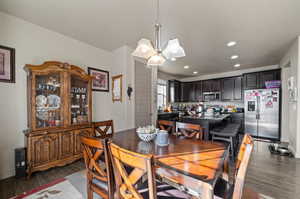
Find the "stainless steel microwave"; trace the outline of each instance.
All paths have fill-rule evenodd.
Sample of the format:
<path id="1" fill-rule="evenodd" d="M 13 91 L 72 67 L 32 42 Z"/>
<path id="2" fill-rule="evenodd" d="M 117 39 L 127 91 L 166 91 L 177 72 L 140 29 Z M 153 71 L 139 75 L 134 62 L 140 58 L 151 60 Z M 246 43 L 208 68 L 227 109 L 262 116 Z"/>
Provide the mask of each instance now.
<path id="1" fill-rule="evenodd" d="M 204 101 L 217 101 L 221 100 L 221 93 L 219 92 L 205 92 L 204 91 L 203 96 Z"/>

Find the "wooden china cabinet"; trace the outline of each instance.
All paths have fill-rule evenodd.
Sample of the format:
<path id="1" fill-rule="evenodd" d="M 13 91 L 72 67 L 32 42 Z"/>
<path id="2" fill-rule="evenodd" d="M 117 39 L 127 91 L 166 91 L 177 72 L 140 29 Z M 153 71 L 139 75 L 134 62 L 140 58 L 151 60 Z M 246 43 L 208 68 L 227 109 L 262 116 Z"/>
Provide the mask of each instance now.
<path id="1" fill-rule="evenodd" d="M 63 166 L 81 158 L 82 152 L 79 136 L 81 133 L 89 135 L 93 133 L 91 124 L 92 114 L 92 91 L 91 89 L 92 77 L 79 67 L 65 63 L 53 61 L 38 65 L 27 65 L 24 67 L 28 75 L 27 86 L 28 94 L 28 128 L 25 132 L 27 142 L 27 171 L 29 178 L 32 172 L 44 170 L 57 166 Z"/>

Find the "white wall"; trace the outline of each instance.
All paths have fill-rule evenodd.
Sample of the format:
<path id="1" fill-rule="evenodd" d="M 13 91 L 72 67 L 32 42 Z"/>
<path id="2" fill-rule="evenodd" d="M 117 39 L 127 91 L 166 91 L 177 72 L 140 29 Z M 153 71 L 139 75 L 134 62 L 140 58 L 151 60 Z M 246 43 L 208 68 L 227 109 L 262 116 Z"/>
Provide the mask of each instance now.
<path id="1" fill-rule="evenodd" d="M 283 116 L 287 116 L 287 118 L 282 118 L 282 129 L 286 135 L 290 143 L 290 147 L 294 153 L 297 158 L 300 158 L 300 109 L 297 107 L 300 107 L 300 100 L 298 94 L 298 98 L 297 102 L 290 102 L 287 97 L 284 98 L 285 102 L 283 106 Z M 296 84 L 298 89 L 299 94 L 300 82 L 300 66 L 299 53 L 300 41 L 299 36 L 294 42 L 290 48 L 281 60 L 280 65 L 283 69 L 283 75 L 284 79 L 288 79 L 290 76 L 294 76 Z M 289 69 L 283 68 L 287 66 L 291 67 Z M 283 89 L 287 89 L 287 86 L 284 86 Z M 287 91 L 283 91 L 283 93 L 287 94 Z"/>
<path id="2" fill-rule="evenodd" d="M 123 46 L 113 51 L 113 66 L 111 69 L 111 75 L 113 76 L 123 74 L 123 98 L 122 102 L 114 102 L 112 108 L 112 116 L 115 122 L 114 124 L 116 129 L 116 131 L 120 131 L 133 128 L 135 127 L 134 112 L 134 95 L 135 91 L 134 84 L 134 61 L 131 55 L 132 49 L 127 46 Z M 132 96 L 130 101 L 127 93 L 127 89 L 129 85 L 133 88 Z"/>
<path id="3" fill-rule="evenodd" d="M 218 73 L 206 75 L 194 76 L 196 77 L 181 78 L 180 81 L 193 81 L 202 80 L 218 78 L 228 77 L 237 76 L 241 75 L 245 73 L 249 73 L 261 71 L 276 69 L 280 68 L 279 67 L 278 65 L 271 65 L 269 66 L 265 66 L 253 68 L 247 69 L 236 70 L 228 72 Z"/>
<path id="4" fill-rule="evenodd" d="M 157 73 L 157 77 L 158 79 L 167 80 L 172 80 L 177 79 L 179 78 L 173 75 L 169 74 L 159 71 Z"/>
<path id="5" fill-rule="evenodd" d="M 112 63 L 113 53 L 99 49 L 57 33 L 40 27 L 19 19 L 0 12 L 0 45 L 12 47 L 16 49 L 16 84 L 6 83 L 0 83 L 0 109 L 1 113 L 0 120 L 0 179 L 14 175 L 14 148 L 20 147 L 24 147 L 24 136 L 22 131 L 27 128 L 27 110 L 26 87 L 26 74 L 23 69 L 25 64 L 40 64 L 48 60 L 56 60 L 65 62 L 84 67 L 90 66 L 106 70 L 110 70 Z M 94 120 L 102 120 L 112 118 L 111 111 L 111 97 L 110 93 L 102 92 L 93 92 L 93 114 Z"/>

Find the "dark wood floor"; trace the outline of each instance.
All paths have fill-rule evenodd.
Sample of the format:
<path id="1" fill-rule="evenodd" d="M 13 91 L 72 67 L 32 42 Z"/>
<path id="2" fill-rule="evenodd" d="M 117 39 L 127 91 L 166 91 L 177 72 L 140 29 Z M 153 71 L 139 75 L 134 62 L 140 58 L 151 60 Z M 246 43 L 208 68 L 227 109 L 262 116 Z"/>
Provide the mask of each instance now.
<path id="1" fill-rule="evenodd" d="M 46 171 L 33 173 L 32 177 L 28 180 L 26 178 L 24 179 L 20 179 L 10 178 L 0 181 L 0 199 L 7 199 L 16 195 L 18 195 L 26 191 L 28 191 L 40 186 L 51 182 L 55 180 L 56 179 L 63 178 L 71 174 L 79 171 L 85 168 L 83 161 L 78 161 L 74 163 L 63 167 L 59 167 L 51 169 Z"/>
<path id="2" fill-rule="evenodd" d="M 271 155 L 268 149 L 268 144 L 263 142 L 256 142 L 255 144 L 254 151 L 250 163 L 246 179 L 246 186 L 258 192 L 272 197 L 278 199 L 300 199 L 300 159 L 293 158 L 274 155 Z"/>
<path id="3" fill-rule="evenodd" d="M 292 158 L 273 155 L 270 154 L 267 147 L 268 143 L 258 142 L 255 146 L 253 154 L 250 163 L 246 180 L 246 186 L 257 192 L 270 196 L 276 199 L 296 199 L 300 198 L 300 158 L 299 160 Z M 61 167 L 42 172 L 35 173 L 30 180 L 10 178 L 0 181 L 0 199 L 6 199 L 32 189 L 41 185 L 46 184 L 58 178 L 62 178 L 80 170 L 84 169 L 84 163 L 79 161 L 64 167 Z"/>

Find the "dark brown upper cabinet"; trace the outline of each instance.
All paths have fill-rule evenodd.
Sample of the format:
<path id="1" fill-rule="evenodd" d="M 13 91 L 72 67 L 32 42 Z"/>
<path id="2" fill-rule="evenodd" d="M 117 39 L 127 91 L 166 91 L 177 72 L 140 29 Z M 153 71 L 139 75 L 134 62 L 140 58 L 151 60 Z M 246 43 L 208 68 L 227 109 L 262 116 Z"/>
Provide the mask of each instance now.
<path id="1" fill-rule="evenodd" d="M 243 80 L 242 76 L 238 76 L 240 77 L 235 77 L 234 80 L 234 92 L 233 99 L 236 100 L 242 100 L 243 96 L 242 78 Z"/>
<path id="2" fill-rule="evenodd" d="M 181 101 L 184 102 L 194 102 L 195 100 L 195 86 L 194 82 L 182 82 L 181 84 L 182 96 Z"/>
<path id="3" fill-rule="evenodd" d="M 204 80 L 202 83 L 202 91 L 205 92 L 210 92 L 211 90 L 211 84 L 210 80 Z"/>
<path id="4" fill-rule="evenodd" d="M 202 84 L 202 91 L 205 92 L 220 92 L 221 90 L 221 80 L 219 79 L 213 79 L 211 80 L 204 80 Z"/>
<path id="5" fill-rule="evenodd" d="M 252 89 L 256 89 L 258 87 L 258 83 L 259 73 L 251 73 L 247 74 L 244 74 L 244 78 L 243 76 L 244 82 L 244 88 L 245 90 Z"/>
<path id="6" fill-rule="evenodd" d="M 222 81 L 222 100 L 226 101 L 229 100 L 233 100 L 234 96 L 234 89 L 235 79 L 232 77 L 228 78 L 224 78 Z"/>
<path id="7" fill-rule="evenodd" d="M 266 88 L 265 86 L 265 82 L 268 81 L 276 80 L 280 80 L 281 79 L 280 75 L 281 76 L 280 70 L 273 70 L 271 71 L 265 71 L 260 73 L 259 76 L 259 88 Z"/>
<path id="8" fill-rule="evenodd" d="M 195 88 L 195 101 L 198 102 L 203 100 L 202 89 L 202 81 L 201 81 L 194 82 L 195 86 L 194 84 Z"/>
<path id="9" fill-rule="evenodd" d="M 266 88 L 265 85 L 265 83 L 266 81 L 279 80 L 281 79 L 281 73 L 279 68 L 279 70 L 277 69 L 278 70 L 273 70 L 260 72 L 244 74 L 243 76 L 244 80 L 244 90 L 255 89 L 262 89 Z"/>
<path id="10" fill-rule="evenodd" d="M 179 102 L 181 102 L 181 82 L 176 80 L 169 80 L 168 92 L 169 100 L 170 103 Z"/>

